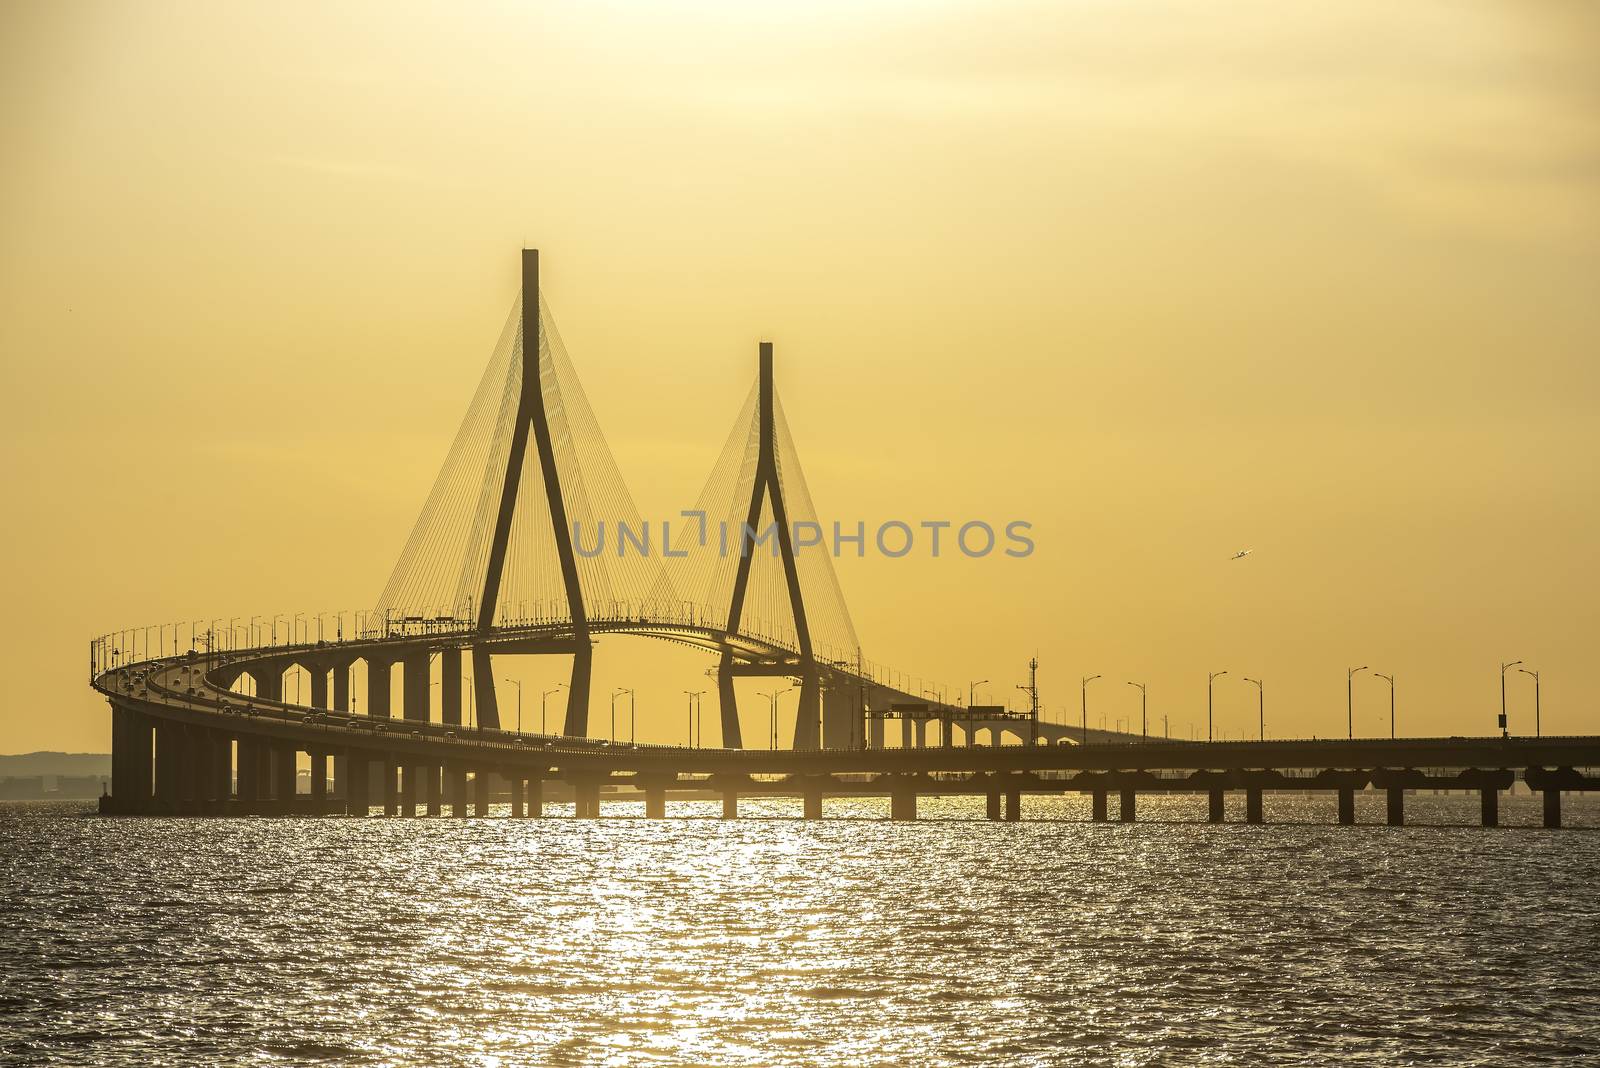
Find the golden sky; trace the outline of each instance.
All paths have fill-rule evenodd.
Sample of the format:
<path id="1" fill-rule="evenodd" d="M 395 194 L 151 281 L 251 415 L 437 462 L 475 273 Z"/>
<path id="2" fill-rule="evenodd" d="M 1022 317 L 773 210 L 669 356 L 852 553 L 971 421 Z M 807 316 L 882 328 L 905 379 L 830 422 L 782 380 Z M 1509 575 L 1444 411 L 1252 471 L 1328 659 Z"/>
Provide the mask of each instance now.
<path id="1" fill-rule="evenodd" d="M 106 749 L 109 717 L 84 684 L 87 638 L 114 627 L 192 618 L 367 607 L 376 600 L 516 294 L 519 247 L 541 248 L 545 291 L 623 471 L 647 516 L 689 507 L 751 383 L 759 337 L 776 342 L 780 390 L 820 513 L 831 519 L 1027 518 L 1039 548 L 1028 560 L 843 560 L 839 573 L 868 655 L 958 687 L 987 677 L 993 700 L 1011 700 L 1036 649 L 1047 711 L 1077 718 L 1079 676 L 1092 673 L 1091 722 L 1136 714 L 1138 679 L 1176 736 L 1204 723 L 1206 672 L 1229 669 L 1217 690 L 1218 732 L 1255 728 L 1255 694 L 1237 675 L 1265 678 L 1269 734 L 1342 734 L 1347 666 L 1397 673 L 1401 733 L 1482 733 L 1493 728 L 1502 658 L 1542 668 L 1545 732 L 1600 732 L 1600 426 L 1600 15 L 1587 3 L 1106 3 L 75 4 L 12 2 L 0 7 L 0 485 L 6 508 L 0 751 Z M 640 689 L 640 737 L 682 738 L 681 688 L 705 681 L 700 660 L 601 649 L 594 720 L 612 684 Z M 1386 684 L 1357 679 L 1357 732 L 1387 731 Z M 1512 683 L 1513 731 L 1531 731 L 1531 679 Z M 515 669 L 546 686 L 562 669 L 535 663 Z"/>

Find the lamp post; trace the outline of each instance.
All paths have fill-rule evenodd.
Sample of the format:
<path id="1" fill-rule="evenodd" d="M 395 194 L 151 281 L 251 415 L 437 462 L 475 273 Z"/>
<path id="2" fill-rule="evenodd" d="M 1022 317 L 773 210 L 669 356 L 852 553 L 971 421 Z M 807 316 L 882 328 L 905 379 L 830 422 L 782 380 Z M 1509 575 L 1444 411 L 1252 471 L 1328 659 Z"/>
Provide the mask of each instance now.
<path id="1" fill-rule="evenodd" d="M 688 691 L 684 691 L 688 698 L 688 728 L 689 746 L 692 748 L 697 746 L 696 716 L 697 708 L 701 697 L 707 691 Z"/>
<path id="2" fill-rule="evenodd" d="M 631 698 L 632 690 L 627 688 L 618 688 L 613 693 L 611 699 L 611 741 L 616 742 L 616 701 L 619 696 L 627 693 Z"/>
<path id="3" fill-rule="evenodd" d="M 1088 683 L 1102 677 L 1098 674 L 1093 676 L 1083 677 L 1081 681 L 1080 693 L 1081 715 L 1081 744 L 1087 744 L 1087 703 L 1086 696 Z"/>
<path id="4" fill-rule="evenodd" d="M 777 719 L 778 697 L 795 688 L 791 687 L 762 694 L 769 699 L 770 726 L 769 731 L 769 748 L 776 751 L 778 738 Z"/>
<path id="5" fill-rule="evenodd" d="M 1384 680 L 1389 684 L 1391 699 L 1390 703 L 1391 707 L 1391 740 L 1395 740 L 1396 734 L 1395 703 L 1395 682 L 1393 674 L 1386 674 L 1374 671 L 1373 674 L 1377 677 Z"/>
<path id="6" fill-rule="evenodd" d="M 991 680 L 976 680 L 969 683 L 969 693 L 968 708 L 972 707 L 975 700 L 975 686 L 981 684 L 986 684 Z"/>
<path id="7" fill-rule="evenodd" d="M 1540 721 L 1540 675 L 1538 671 L 1519 667 L 1520 672 L 1532 676 L 1535 682 L 1536 737 L 1542 737 L 1542 725 Z"/>
<path id="8" fill-rule="evenodd" d="M 1213 731 L 1213 696 L 1214 682 L 1216 678 L 1228 674 L 1227 670 L 1209 673 L 1208 680 L 1208 742 L 1214 740 Z"/>
<path id="9" fill-rule="evenodd" d="M 1500 672 L 1502 708 L 1499 718 L 1499 724 L 1503 737 L 1509 737 L 1506 705 L 1506 687 L 1505 676 L 1509 668 L 1520 665 L 1523 661 L 1519 660 L 1501 664 Z"/>
<path id="10" fill-rule="evenodd" d="M 1353 674 L 1367 669 L 1366 664 L 1359 667 L 1347 668 L 1347 721 L 1348 737 L 1353 741 Z"/>
<path id="11" fill-rule="evenodd" d="M 1147 685 L 1144 683 L 1130 681 L 1127 684 L 1138 688 L 1141 693 L 1141 737 L 1148 737 L 1147 702 Z"/>
<path id="12" fill-rule="evenodd" d="M 550 695 L 557 693 L 562 689 L 566 688 L 567 684 L 558 683 L 556 687 L 542 692 L 541 699 L 541 735 L 548 734 L 546 722 L 546 714 L 547 700 Z"/>
<path id="13" fill-rule="evenodd" d="M 1259 740 L 1264 741 L 1264 685 L 1261 679 L 1244 677 L 1244 681 L 1256 685 L 1258 689 L 1258 722 Z"/>
<path id="14" fill-rule="evenodd" d="M 520 736 L 522 732 L 522 701 L 523 683 L 519 680 L 503 677 L 503 681 L 513 684 L 517 687 L 517 732 Z"/>

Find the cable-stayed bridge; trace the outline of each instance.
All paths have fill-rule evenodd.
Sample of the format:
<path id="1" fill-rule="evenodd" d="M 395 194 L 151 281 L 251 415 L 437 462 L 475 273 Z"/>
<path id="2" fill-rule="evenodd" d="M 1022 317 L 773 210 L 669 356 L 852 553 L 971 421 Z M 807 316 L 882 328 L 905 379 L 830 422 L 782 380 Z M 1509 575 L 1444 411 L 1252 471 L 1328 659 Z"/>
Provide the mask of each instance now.
<path id="1" fill-rule="evenodd" d="M 808 815 L 819 814 L 824 793 L 888 793 L 896 816 L 913 815 L 918 792 L 985 792 L 991 816 L 1017 818 L 1022 791 L 1078 789 L 1093 793 L 1097 818 L 1105 818 L 1107 792 L 1120 792 L 1126 820 L 1140 789 L 1206 792 L 1219 819 L 1224 791 L 1243 789 L 1251 819 L 1260 820 L 1263 790 L 1321 788 L 1338 791 L 1343 823 L 1357 788 L 1384 783 L 1395 823 L 1404 789 L 1427 784 L 1484 790 L 1485 821 L 1514 764 L 1559 807 L 1560 792 L 1600 784 L 1578 768 L 1600 763 L 1596 739 L 1292 743 L 1176 743 L 1069 728 L 998 708 L 962 708 L 864 658 L 775 387 L 772 345 L 760 344 L 757 376 L 697 502 L 676 527 L 643 522 L 594 416 L 540 289 L 538 251 L 523 250 L 521 291 L 430 492 L 373 611 L 350 640 L 303 642 L 238 645 L 213 631 L 201 650 L 131 661 L 127 641 L 110 634 L 90 642 L 91 679 L 113 704 L 114 791 L 107 811 L 366 811 L 378 765 L 385 811 L 469 804 L 486 811 L 493 776 L 509 784 L 513 813 L 536 809 L 548 778 L 571 785 L 577 815 L 596 815 L 603 784 L 644 792 L 648 814 L 660 814 L 668 790 L 713 790 L 731 815 L 740 793 L 802 793 Z M 606 635 L 647 636 L 692 646 L 713 656 L 722 745 L 714 749 L 619 745 L 589 739 L 593 648 Z M 504 731 L 492 661 L 508 655 L 566 656 L 572 664 L 560 736 Z M 744 748 L 734 680 L 751 676 L 793 679 L 800 694 L 791 748 L 762 753 Z M 282 679 L 291 668 L 307 672 L 310 704 L 285 702 Z M 366 665 L 367 708 L 356 712 L 349 681 L 356 662 Z M 309 795 L 296 797 L 301 754 L 310 756 Z M 898 720 L 901 745 L 887 746 L 886 723 Z M 474 717 L 463 724 L 463 678 Z M 1317 780 L 1272 769 L 1316 769 Z M 402 666 L 398 709 L 390 678 Z M 991 746 L 973 745 L 987 729 Z"/>

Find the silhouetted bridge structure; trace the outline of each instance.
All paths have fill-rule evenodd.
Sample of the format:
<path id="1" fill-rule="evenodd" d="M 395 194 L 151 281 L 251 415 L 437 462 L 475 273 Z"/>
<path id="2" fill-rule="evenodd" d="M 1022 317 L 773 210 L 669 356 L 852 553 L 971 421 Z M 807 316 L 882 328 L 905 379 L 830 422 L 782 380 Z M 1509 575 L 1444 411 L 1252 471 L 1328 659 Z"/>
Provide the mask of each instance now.
<path id="1" fill-rule="evenodd" d="M 1265 791 L 1336 792 L 1340 822 L 1354 822 L 1354 793 L 1370 786 L 1386 790 L 1389 823 L 1402 823 L 1406 789 L 1479 790 L 1484 824 L 1497 823 L 1498 797 L 1518 776 L 1544 794 L 1546 825 L 1559 826 L 1561 791 L 1600 788 L 1600 738 L 1476 738 L 1198 743 L 1143 739 L 1040 722 L 1037 712 L 963 707 L 864 659 L 826 551 L 807 552 L 798 532 L 818 524 L 774 386 L 772 347 L 761 343 L 757 381 L 678 541 L 662 523 L 657 558 L 539 294 L 537 252 L 526 250 L 521 294 L 437 480 L 378 604 L 352 638 L 285 645 L 235 642 L 236 628 L 207 632 L 204 648 L 134 660 L 114 635 L 90 642 L 90 678 L 113 706 L 113 787 L 101 810 L 127 814 L 368 814 L 375 801 L 387 814 L 487 813 L 491 799 L 507 795 L 513 816 L 540 816 L 550 781 L 571 789 L 576 816 L 595 817 L 606 792 L 638 791 L 649 816 L 662 816 L 669 794 L 721 795 L 724 816 L 736 815 L 739 796 L 802 796 L 806 817 L 820 817 L 824 796 L 887 795 L 894 818 L 914 818 L 919 794 L 982 794 L 992 819 L 1018 819 L 1023 793 L 1087 792 L 1095 819 L 1108 818 L 1107 797 L 1118 796 L 1120 820 L 1133 820 L 1138 793 L 1204 792 L 1218 822 L 1229 790 L 1245 794 L 1247 820 L 1260 822 Z M 617 633 L 677 642 L 714 657 L 722 746 L 715 748 L 644 745 L 589 738 L 593 643 Z M 503 730 L 494 680 L 494 657 L 567 656 L 572 665 L 560 735 Z M 791 748 L 754 751 L 743 746 L 734 681 L 745 676 L 795 680 L 800 697 Z M 309 704 L 286 703 L 282 680 L 292 668 L 310 675 Z M 367 708 L 353 708 L 352 668 L 365 665 Z M 309 755 L 309 793 L 298 792 L 300 756 Z M 473 723 L 461 718 L 468 677 Z M 895 719 L 901 745 L 886 745 Z M 400 666 L 398 708 L 391 679 Z"/>

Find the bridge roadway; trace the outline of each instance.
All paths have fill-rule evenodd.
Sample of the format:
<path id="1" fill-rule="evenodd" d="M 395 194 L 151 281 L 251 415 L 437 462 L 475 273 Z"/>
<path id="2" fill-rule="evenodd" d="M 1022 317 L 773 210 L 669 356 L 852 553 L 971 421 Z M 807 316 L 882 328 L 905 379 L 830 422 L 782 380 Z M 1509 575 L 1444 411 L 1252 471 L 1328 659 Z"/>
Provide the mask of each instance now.
<path id="1" fill-rule="evenodd" d="M 1207 793 L 1211 821 L 1222 822 L 1226 792 L 1243 791 L 1248 822 L 1261 822 L 1263 792 L 1322 790 L 1338 793 L 1339 823 L 1354 823 L 1354 792 L 1372 786 L 1386 792 L 1388 823 L 1402 824 L 1407 789 L 1478 790 L 1484 826 L 1498 821 L 1498 794 L 1520 776 L 1543 796 L 1546 826 L 1560 826 L 1562 791 L 1600 789 L 1600 737 L 1347 739 L 1202 742 L 1136 739 L 1112 743 L 994 745 L 964 745 L 764 750 L 719 749 L 621 743 L 463 726 L 458 701 L 441 722 L 429 721 L 428 686 L 410 687 L 403 718 L 349 712 L 347 688 L 327 707 L 326 670 L 361 658 L 387 666 L 462 648 L 462 634 L 428 634 L 162 658 L 99 671 L 93 681 L 113 709 L 113 782 L 101 810 L 111 814 L 367 814 L 374 799 L 371 768 L 380 768 L 376 800 L 387 814 L 488 812 L 493 778 L 504 780 L 514 816 L 541 815 L 546 781 L 570 785 L 577 817 L 598 817 L 602 792 L 633 789 L 644 796 L 647 816 L 662 817 L 669 793 L 722 796 L 724 816 L 735 816 L 740 795 L 801 796 L 807 818 L 820 818 L 823 796 L 888 795 L 895 819 L 915 819 L 918 795 L 983 794 L 990 819 L 1019 819 L 1023 793 L 1089 793 L 1094 820 L 1108 818 L 1107 796 L 1118 795 L 1120 820 L 1133 821 L 1138 793 Z M 721 634 L 694 625 L 613 621 L 592 628 L 663 636 L 708 649 Z M 562 642 L 561 627 L 496 634 L 497 652 L 553 652 Z M 312 706 L 286 704 L 271 682 L 294 663 L 314 668 Z M 783 650 L 747 638 L 738 655 L 755 665 L 770 657 L 779 673 Z M 268 692 L 247 698 L 230 687 L 247 672 Z M 310 794 L 297 793 L 300 753 L 311 756 Z M 857 678 L 881 700 L 912 695 Z"/>

